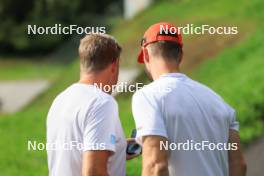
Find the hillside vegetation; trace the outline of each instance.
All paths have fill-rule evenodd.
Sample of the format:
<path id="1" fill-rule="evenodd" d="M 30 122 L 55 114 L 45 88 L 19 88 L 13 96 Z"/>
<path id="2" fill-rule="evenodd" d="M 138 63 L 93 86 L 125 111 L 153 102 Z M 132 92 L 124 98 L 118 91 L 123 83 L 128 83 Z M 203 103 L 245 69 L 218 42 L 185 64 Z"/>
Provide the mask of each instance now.
<path id="1" fill-rule="evenodd" d="M 229 103 L 237 110 L 238 116 L 241 126 L 241 136 L 243 143 L 247 143 L 264 133 L 263 127 L 264 107 L 264 83 L 263 79 L 264 71 L 263 67 L 264 63 L 263 59 L 264 53 L 264 36 L 262 31 L 264 30 L 264 1 L 260 0 L 242 0 L 238 2 L 228 0 L 214 1 L 205 0 L 195 1 L 183 0 L 185 1 L 164 1 L 154 4 L 153 7 L 138 15 L 134 20 L 129 21 L 115 20 L 112 34 L 115 35 L 124 47 L 124 52 L 123 59 L 124 65 L 133 65 L 139 45 L 138 41 L 142 35 L 144 30 L 151 24 L 158 21 L 167 21 L 185 23 L 193 23 L 198 24 L 217 21 L 239 24 L 243 23 L 248 24 L 255 24 L 255 29 L 249 33 L 247 37 L 238 44 L 225 47 L 220 54 L 203 63 L 196 69 L 189 73 L 189 76 L 207 85 L 215 90 Z M 75 62 L 63 70 L 63 74 L 54 75 L 53 80 L 55 80 L 52 87 L 31 104 L 22 111 L 12 115 L 2 115 L 0 119 L 0 133 L 1 137 L 0 146 L 0 162 L 1 176 L 23 175 L 26 176 L 47 176 L 47 170 L 46 151 L 27 151 L 27 140 L 35 140 L 39 142 L 45 142 L 45 127 L 46 115 L 53 98 L 61 91 L 72 83 L 78 80 L 78 63 Z M 126 94 L 118 97 L 121 120 L 127 136 L 135 126 L 131 114 L 131 94 Z M 136 159 L 128 162 L 127 169 L 127 175 L 132 176 L 140 175 L 140 159 Z M 146 82 L 146 78 L 141 75 L 138 80 Z"/>

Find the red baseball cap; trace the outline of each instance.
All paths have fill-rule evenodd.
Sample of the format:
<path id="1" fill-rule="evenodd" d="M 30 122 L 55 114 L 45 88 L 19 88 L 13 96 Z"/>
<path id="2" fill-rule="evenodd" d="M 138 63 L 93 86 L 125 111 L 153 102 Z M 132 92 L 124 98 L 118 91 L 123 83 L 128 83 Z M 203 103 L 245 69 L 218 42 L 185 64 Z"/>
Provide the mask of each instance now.
<path id="1" fill-rule="evenodd" d="M 181 46 L 183 46 L 182 41 L 182 37 L 178 28 L 171 24 L 166 22 L 162 22 L 154 24 L 153 25 L 149 27 L 145 33 L 143 38 L 141 42 L 141 49 L 138 56 L 138 63 L 144 63 L 143 48 L 144 46 L 145 48 L 148 44 L 153 43 L 159 41 L 170 41 L 178 43 Z"/>

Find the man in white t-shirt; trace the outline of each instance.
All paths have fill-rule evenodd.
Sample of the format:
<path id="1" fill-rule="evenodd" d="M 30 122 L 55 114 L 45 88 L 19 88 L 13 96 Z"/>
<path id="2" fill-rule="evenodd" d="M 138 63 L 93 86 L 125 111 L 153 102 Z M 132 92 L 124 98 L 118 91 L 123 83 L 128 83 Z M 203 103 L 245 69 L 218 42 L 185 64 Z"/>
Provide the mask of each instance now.
<path id="1" fill-rule="evenodd" d="M 138 63 L 144 63 L 149 77 L 154 81 L 138 91 L 134 94 L 132 102 L 132 108 L 137 130 L 137 135 L 136 140 L 143 146 L 143 161 L 142 176 L 197 176 L 241 176 L 245 175 L 245 163 L 240 148 L 240 141 L 238 131 L 239 125 L 236 119 L 234 109 L 229 106 L 222 98 L 209 88 L 191 79 L 185 75 L 179 72 L 179 65 L 183 56 L 182 47 L 182 38 L 176 27 L 168 23 L 158 23 L 153 25 L 146 31 L 142 40 L 141 50 L 138 59 Z"/>
<path id="2" fill-rule="evenodd" d="M 116 84 L 118 78 L 119 60 L 121 49 L 119 45 L 114 38 L 108 35 L 91 34 L 82 39 L 79 46 L 80 64 L 80 81 L 70 86 L 56 97 L 49 111 L 47 119 L 47 144 L 49 176 L 56 176 L 125 176 L 126 142 L 119 118 L 118 113 L 118 106 L 111 94 L 109 87 Z"/>

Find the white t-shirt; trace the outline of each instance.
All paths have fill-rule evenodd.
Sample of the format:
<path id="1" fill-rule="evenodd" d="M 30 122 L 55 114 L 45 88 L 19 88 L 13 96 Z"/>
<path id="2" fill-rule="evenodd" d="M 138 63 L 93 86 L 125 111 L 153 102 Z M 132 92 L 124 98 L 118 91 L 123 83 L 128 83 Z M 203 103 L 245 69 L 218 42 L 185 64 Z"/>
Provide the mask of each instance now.
<path id="1" fill-rule="evenodd" d="M 235 118 L 235 111 L 228 105 L 224 101 L 224 100 L 209 88 L 197 82 L 192 80 L 185 75 L 180 73 L 171 73 L 163 75 L 155 81 L 136 92 L 133 97 L 132 104 L 132 108 L 137 130 L 137 140 L 140 144 L 142 136 L 155 135 L 166 137 L 169 141 L 168 145 L 163 144 L 162 147 L 170 150 L 169 163 L 169 170 L 170 176 L 220 176 L 228 176 L 228 152 L 224 146 L 227 143 L 229 135 L 229 129 L 238 130 L 238 123 Z M 218 143 L 222 143 L 218 150 L 209 150 L 215 149 L 213 145 Z M 199 144 L 204 141 L 204 151 Z M 205 146 L 213 143 L 210 148 Z M 183 148 L 183 143 L 190 143 L 185 145 L 185 148 Z M 195 144 L 197 148 L 190 148 Z"/>
<path id="2" fill-rule="evenodd" d="M 47 123 L 47 146 L 49 174 L 51 176 L 81 176 L 82 162 L 82 152 L 89 150 L 107 150 L 113 152 L 108 161 L 108 174 L 111 176 L 125 176 L 126 146 L 126 142 L 123 131 L 118 114 L 118 106 L 113 97 L 96 88 L 96 86 L 77 83 L 71 86 L 57 96 L 52 105 L 48 114 Z M 55 145 L 58 147 L 54 150 Z"/>

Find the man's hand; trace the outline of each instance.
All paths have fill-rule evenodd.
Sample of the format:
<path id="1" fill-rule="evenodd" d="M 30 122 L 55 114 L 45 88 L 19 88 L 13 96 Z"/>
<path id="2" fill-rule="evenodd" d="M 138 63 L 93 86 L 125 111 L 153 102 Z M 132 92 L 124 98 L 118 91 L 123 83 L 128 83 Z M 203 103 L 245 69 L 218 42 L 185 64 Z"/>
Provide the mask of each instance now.
<path id="1" fill-rule="evenodd" d="M 82 176 L 108 176 L 107 169 L 107 165 L 108 159 L 111 154 L 111 152 L 109 151 L 87 151 L 83 153 L 82 170 Z"/>
<path id="2" fill-rule="evenodd" d="M 240 138 L 238 132 L 234 130 L 229 130 L 229 143 L 237 143 L 237 150 L 230 150 L 228 154 L 229 156 L 229 175 L 232 176 L 245 176 L 246 174 L 246 164 L 243 155 L 241 151 L 240 144 Z"/>
<path id="3" fill-rule="evenodd" d="M 143 159 L 143 163 L 142 176 L 169 176 L 168 167 L 168 151 L 167 151 L 163 149 L 161 151 L 160 147 L 160 143 L 163 142 L 165 143 L 167 140 L 166 138 L 159 136 L 145 136 L 142 141 L 143 143 L 142 148 L 143 146 L 143 151 L 142 155 Z"/>
<path id="4" fill-rule="evenodd" d="M 130 160 L 135 158 L 141 155 L 139 154 L 134 154 L 132 155 L 126 154 L 126 160 Z M 134 138 L 128 138 L 127 141 L 127 146 L 131 143 L 132 143 L 136 142 Z"/>

